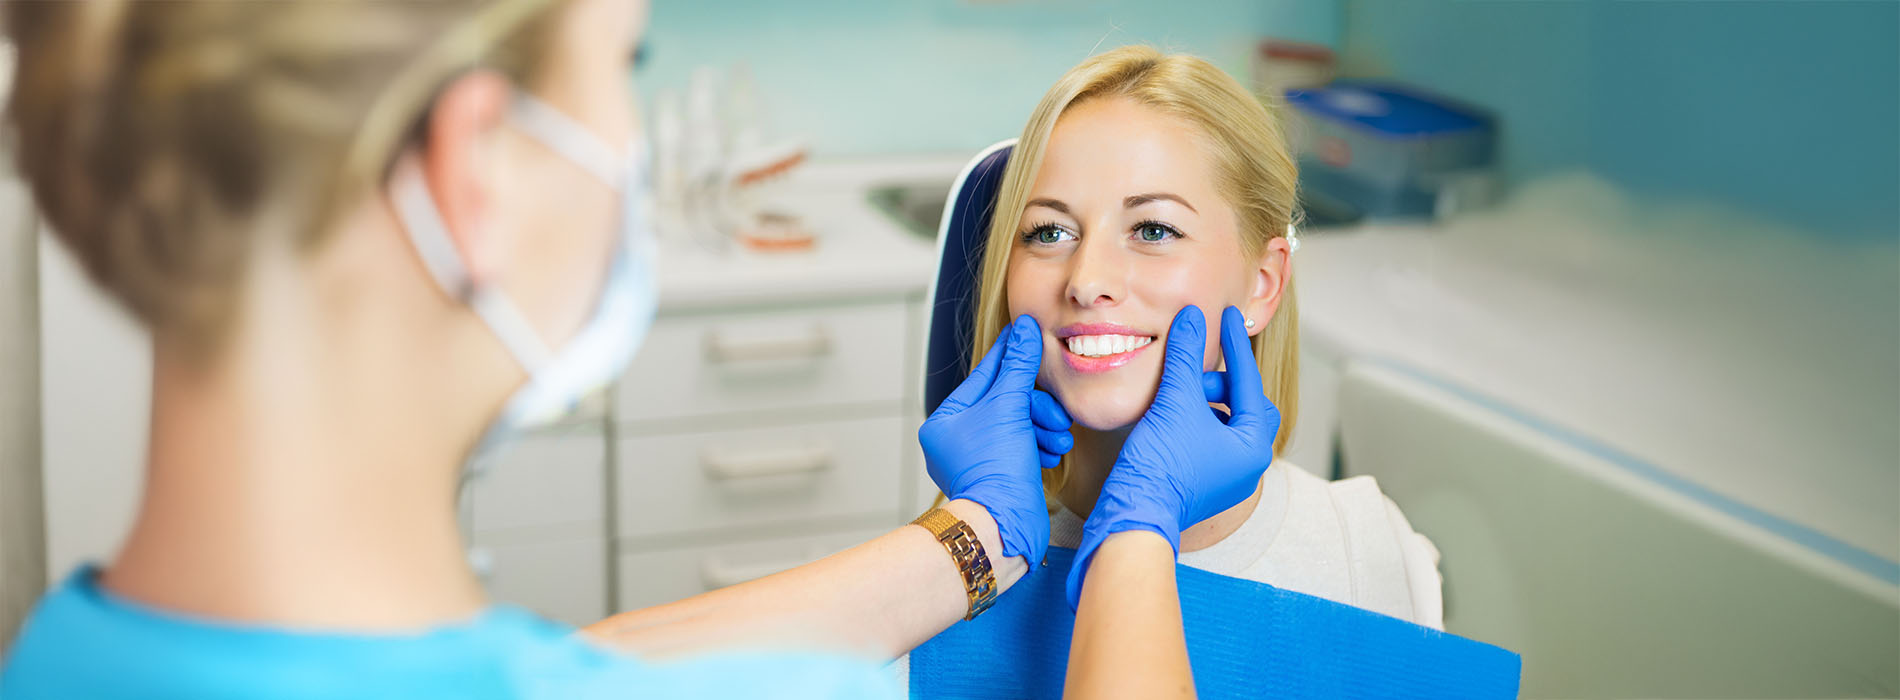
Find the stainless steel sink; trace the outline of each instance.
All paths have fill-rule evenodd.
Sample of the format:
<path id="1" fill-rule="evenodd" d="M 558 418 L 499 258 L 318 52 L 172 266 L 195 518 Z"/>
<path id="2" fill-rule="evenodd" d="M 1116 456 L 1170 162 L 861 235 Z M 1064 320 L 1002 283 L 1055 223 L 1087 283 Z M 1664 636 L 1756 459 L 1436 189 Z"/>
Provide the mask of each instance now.
<path id="1" fill-rule="evenodd" d="M 867 195 L 870 203 L 910 233 L 927 240 L 935 240 L 951 186 L 949 182 L 941 181 L 893 183 L 872 188 Z"/>

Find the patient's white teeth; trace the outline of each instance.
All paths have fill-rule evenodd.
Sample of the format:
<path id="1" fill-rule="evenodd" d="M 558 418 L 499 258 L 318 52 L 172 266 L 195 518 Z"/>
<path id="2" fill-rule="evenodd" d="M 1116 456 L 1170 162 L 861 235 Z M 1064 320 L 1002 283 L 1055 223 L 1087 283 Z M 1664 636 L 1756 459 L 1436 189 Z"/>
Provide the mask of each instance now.
<path id="1" fill-rule="evenodd" d="M 1099 357 L 1126 353 L 1145 346 L 1153 342 L 1153 338 L 1124 335 L 1085 335 L 1069 337 L 1066 342 L 1067 347 L 1071 353 L 1087 357 Z"/>

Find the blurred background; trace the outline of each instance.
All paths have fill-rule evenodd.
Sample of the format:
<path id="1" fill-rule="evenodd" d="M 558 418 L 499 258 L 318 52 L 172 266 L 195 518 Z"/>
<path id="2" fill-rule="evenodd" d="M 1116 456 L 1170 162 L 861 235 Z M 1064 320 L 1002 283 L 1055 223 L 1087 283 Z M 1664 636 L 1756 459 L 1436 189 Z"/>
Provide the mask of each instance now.
<path id="1" fill-rule="evenodd" d="M 1900 2 L 1233 0 L 1157 3 L 1056 0 L 658 1 L 637 73 L 655 153 L 666 252 L 660 321 L 626 377 L 564 425 L 533 435 L 470 483 L 463 502 L 473 561 L 497 596 L 575 623 L 736 583 L 822 556 L 908 521 L 934 496 L 917 448 L 930 306 L 941 205 L 961 167 L 984 146 L 1015 136 L 1044 89 L 1094 51 L 1137 42 L 1204 56 L 1253 88 L 1293 125 L 1308 221 L 1295 272 L 1302 308 L 1301 420 L 1287 459 L 1319 474 L 1371 475 L 1442 552 L 1448 630 L 1522 653 L 1526 697 L 1883 697 L 1900 695 Z M 148 341 L 95 291 L 40 227 L 17 180 L 0 177 L 0 640 L 8 639 L 32 599 L 82 561 L 109 558 L 130 520 L 140 480 L 149 376 Z"/>

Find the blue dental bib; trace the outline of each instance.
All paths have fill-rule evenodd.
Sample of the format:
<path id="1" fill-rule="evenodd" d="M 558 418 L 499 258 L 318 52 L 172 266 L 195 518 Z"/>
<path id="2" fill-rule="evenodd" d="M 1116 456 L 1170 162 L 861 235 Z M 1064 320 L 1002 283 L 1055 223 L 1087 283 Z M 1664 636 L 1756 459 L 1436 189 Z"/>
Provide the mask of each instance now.
<path id="1" fill-rule="evenodd" d="M 1178 565 L 1176 572 L 1191 666 L 1198 694 L 1203 698 L 1513 698 L 1518 693 L 1521 659 L 1507 650 L 1326 599 Z M 957 623 L 911 652 L 909 687 L 913 698 L 1061 698 L 1075 618 L 1064 597 L 1064 582 L 1076 551 L 1051 546 L 1043 566 L 1027 575 L 977 619 Z"/>

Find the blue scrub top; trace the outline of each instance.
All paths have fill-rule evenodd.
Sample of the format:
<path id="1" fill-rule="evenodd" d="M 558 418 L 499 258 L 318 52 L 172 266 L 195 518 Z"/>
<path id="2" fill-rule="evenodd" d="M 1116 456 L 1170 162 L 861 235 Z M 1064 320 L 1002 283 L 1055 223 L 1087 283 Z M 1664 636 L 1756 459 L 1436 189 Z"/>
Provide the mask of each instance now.
<path id="1" fill-rule="evenodd" d="M 575 630 L 512 607 L 495 606 L 470 621 L 407 634 L 375 635 L 296 631 L 202 620 L 145 607 L 101 590 L 95 569 L 85 566 L 40 601 L 0 667 L 0 699 L 83 698 L 633 698 L 897 698 L 892 679 L 875 664 L 843 657 L 813 654 L 723 654 L 670 663 L 650 663 L 593 646 L 575 635 Z"/>

